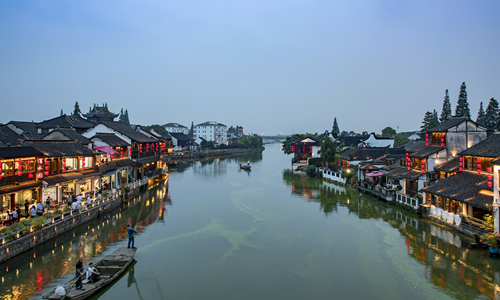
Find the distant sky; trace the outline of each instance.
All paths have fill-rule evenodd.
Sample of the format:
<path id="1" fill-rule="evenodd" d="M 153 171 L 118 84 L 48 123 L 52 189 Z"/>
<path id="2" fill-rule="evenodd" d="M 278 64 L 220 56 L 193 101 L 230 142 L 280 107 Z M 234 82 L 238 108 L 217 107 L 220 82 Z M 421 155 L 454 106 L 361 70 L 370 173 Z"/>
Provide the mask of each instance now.
<path id="1" fill-rule="evenodd" d="M 42 121 L 59 115 L 61 108 L 69 114 L 77 100 L 85 113 L 95 103 L 107 103 L 112 111 L 119 112 L 121 108 L 128 109 L 131 122 L 144 125 L 176 122 L 188 126 L 210 120 L 230 125 L 241 124 L 246 132 L 271 134 L 330 130 L 336 116 L 341 130 L 379 132 L 386 126 L 399 127 L 400 131 L 418 130 L 426 111 L 435 109 L 440 113 L 445 90 L 449 88 L 453 112 L 456 105 L 460 84 L 465 80 L 472 117 L 476 118 L 480 101 L 485 107 L 491 97 L 500 98 L 500 1 L 421 1 L 379 1 L 375 0 L 321 1 L 276 1 L 262 0 L 240 1 L 164 1 L 107 1 L 97 0 L 75 1 L 0 1 L 0 122 L 5 123 L 11 120 Z"/>

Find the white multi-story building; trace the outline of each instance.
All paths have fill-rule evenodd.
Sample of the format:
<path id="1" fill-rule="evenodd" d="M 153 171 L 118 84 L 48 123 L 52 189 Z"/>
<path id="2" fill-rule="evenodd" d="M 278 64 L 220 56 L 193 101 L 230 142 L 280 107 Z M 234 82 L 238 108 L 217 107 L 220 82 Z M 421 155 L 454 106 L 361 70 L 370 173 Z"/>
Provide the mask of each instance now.
<path id="1" fill-rule="evenodd" d="M 223 124 L 212 121 L 209 121 L 196 125 L 194 129 L 194 138 L 202 138 L 208 141 L 212 141 L 216 144 L 221 144 L 227 142 L 227 126 Z"/>
<path id="2" fill-rule="evenodd" d="M 180 124 L 176 123 L 168 123 L 163 125 L 168 132 L 171 133 L 178 133 L 189 134 L 189 128 Z"/>

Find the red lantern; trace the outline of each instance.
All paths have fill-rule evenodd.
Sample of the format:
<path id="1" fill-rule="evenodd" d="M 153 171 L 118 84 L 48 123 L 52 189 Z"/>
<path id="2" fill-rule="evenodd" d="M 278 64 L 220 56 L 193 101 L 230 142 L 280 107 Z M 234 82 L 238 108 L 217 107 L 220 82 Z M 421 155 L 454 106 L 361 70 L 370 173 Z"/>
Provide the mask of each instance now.
<path id="1" fill-rule="evenodd" d="M 2 175 L 0 173 L 0 179 L 2 179 Z"/>
<path id="2" fill-rule="evenodd" d="M 46 165 L 45 170 L 48 171 L 49 169 L 48 165 L 47 167 Z"/>
<path id="3" fill-rule="evenodd" d="M 481 169 L 478 169 L 477 171 L 480 176 L 481 173 Z"/>
<path id="4" fill-rule="evenodd" d="M 18 167 L 18 170 L 22 170 L 22 166 L 20 164 Z"/>
<path id="5" fill-rule="evenodd" d="M 463 161 L 463 157 L 459 157 L 459 161 Z"/>
<path id="6" fill-rule="evenodd" d="M 64 167 L 62 171 L 64 174 L 66 171 L 66 169 Z"/>
<path id="7" fill-rule="evenodd" d="M 406 154 L 407 158 L 409 155 L 408 151 Z"/>
<path id="8" fill-rule="evenodd" d="M 425 137 L 426 136 L 427 139 L 429 136 L 430 135 L 426 133 Z"/>
<path id="9" fill-rule="evenodd" d="M 305 154 L 306 151 L 306 147 L 304 145 L 303 147 L 303 151 Z"/>
<path id="10" fill-rule="evenodd" d="M 18 175 L 19 177 L 22 176 L 22 172 L 18 172 Z"/>
<path id="11" fill-rule="evenodd" d="M 28 178 L 31 179 L 33 178 L 33 173 L 28 173 Z"/>
<path id="12" fill-rule="evenodd" d="M 410 170 L 410 167 L 408 165 L 407 170 Z"/>
<path id="13" fill-rule="evenodd" d="M 65 163 L 66 162 L 66 158 L 63 158 L 63 162 Z"/>
<path id="14" fill-rule="evenodd" d="M 82 157 L 82 160 L 84 163 L 86 159 L 84 158 L 86 157 Z"/>
<path id="15" fill-rule="evenodd" d="M 425 173 L 425 169 L 424 171 L 422 168 L 421 173 Z"/>
<path id="16" fill-rule="evenodd" d="M 492 172 L 492 168 L 491 167 L 487 167 L 487 172 L 491 173 Z"/>
<path id="17" fill-rule="evenodd" d="M 0 173 L 4 172 L 3 171 L 0 167 Z"/>
<path id="18" fill-rule="evenodd" d="M 477 159 L 478 163 L 481 163 L 481 158 L 479 158 Z"/>
<path id="19" fill-rule="evenodd" d="M 48 159 L 46 162 L 45 160 L 45 164 L 48 165 L 49 163 Z"/>
<path id="20" fill-rule="evenodd" d="M 460 167 L 463 166 L 463 162 L 459 162 L 459 165 Z"/>
<path id="21" fill-rule="evenodd" d="M 82 170 L 85 171 L 85 167 L 82 167 Z"/>
<path id="22" fill-rule="evenodd" d="M 313 148 L 311 146 L 310 148 L 310 152 L 312 155 L 313 152 Z"/>
<path id="23" fill-rule="evenodd" d="M 492 187 L 492 182 L 488 182 L 487 185 L 488 187 Z"/>
<path id="24" fill-rule="evenodd" d="M 18 160 L 18 164 L 22 165 L 20 164 L 22 164 L 22 160 L 20 159 Z"/>
<path id="25" fill-rule="evenodd" d="M 460 172 L 464 170 L 463 169 L 460 165 L 459 170 Z"/>
<path id="26" fill-rule="evenodd" d="M 487 178 L 488 180 L 492 180 L 492 176 L 490 175 L 488 175 Z"/>
<path id="27" fill-rule="evenodd" d="M 37 176 L 38 179 L 42 179 L 43 177 L 43 173 L 38 173 Z"/>
<path id="28" fill-rule="evenodd" d="M 45 176 L 48 176 L 49 174 L 49 172 L 45 172 Z"/>

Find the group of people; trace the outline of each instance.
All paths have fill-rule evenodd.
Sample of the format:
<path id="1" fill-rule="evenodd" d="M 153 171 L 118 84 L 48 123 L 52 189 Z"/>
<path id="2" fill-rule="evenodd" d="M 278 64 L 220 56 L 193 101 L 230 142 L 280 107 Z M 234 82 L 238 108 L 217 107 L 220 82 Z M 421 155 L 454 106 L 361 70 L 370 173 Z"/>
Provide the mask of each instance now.
<path id="1" fill-rule="evenodd" d="M 97 269 L 97 267 L 96 269 L 91 261 L 89 264 L 89 266 L 86 272 L 85 271 L 83 265 L 83 257 L 79 257 L 79 259 L 76 264 L 76 274 L 77 280 L 75 286 L 76 284 L 76 290 L 83 290 L 82 279 L 85 276 L 87 280 L 94 283 L 98 281 L 100 278 L 99 279 L 100 274 Z"/>
<path id="2" fill-rule="evenodd" d="M 84 199 L 80 194 L 78 195 L 73 195 L 69 197 L 68 196 L 67 202 L 73 211 L 78 211 L 81 209 Z M 87 208 L 87 209 L 91 207 L 92 207 L 93 204 L 92 199 L 89 193 L 85 193 L 84 197 L 85 197 L 85 204 Z M 102 197 L 100 193 L 97 196 L 98 199 L 102 199 Z"/>
<path id="3" fill-rule="evenodd" d="M 41 201 L 37 203 L 32 201 L 31 203 L 27 200 L 25 200 L 24 207 L 24 215 L 27 219 L 31 217 L 32 218 L 43 215 L 45 211 L 45 207 Z M 23 215 L 21 211 L 21 205 L 16 205 L 15 209 L 10 210 L 10 209 L 5 210 L 3 214 L 2 221 L 2 225 L 10 225 L 14 223 L 19 221 Z"/>

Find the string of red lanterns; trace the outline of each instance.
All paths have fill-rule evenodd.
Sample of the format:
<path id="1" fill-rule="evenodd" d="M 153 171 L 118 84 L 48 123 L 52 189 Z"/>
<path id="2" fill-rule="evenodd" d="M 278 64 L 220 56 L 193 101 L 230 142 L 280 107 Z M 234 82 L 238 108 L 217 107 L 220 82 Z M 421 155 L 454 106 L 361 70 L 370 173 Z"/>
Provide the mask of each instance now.
<path id="1" fill-rule="evenodd" d="M 463 171 L 463 157 L 459 157 L 459 172 Z"/>

